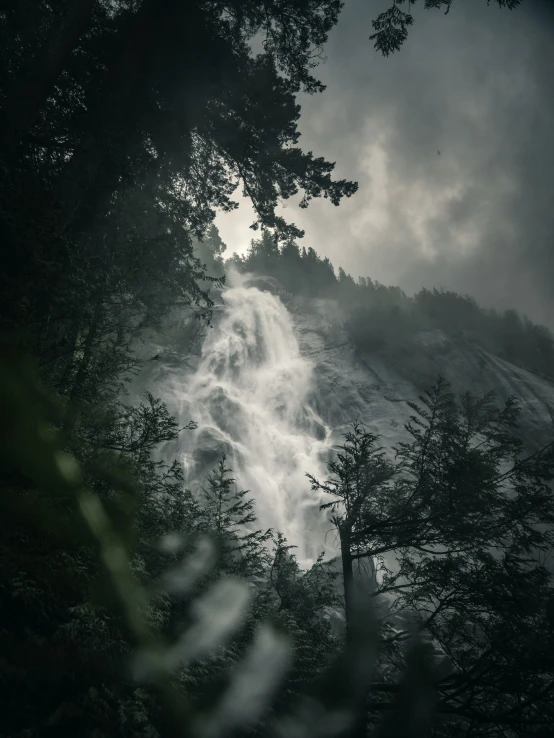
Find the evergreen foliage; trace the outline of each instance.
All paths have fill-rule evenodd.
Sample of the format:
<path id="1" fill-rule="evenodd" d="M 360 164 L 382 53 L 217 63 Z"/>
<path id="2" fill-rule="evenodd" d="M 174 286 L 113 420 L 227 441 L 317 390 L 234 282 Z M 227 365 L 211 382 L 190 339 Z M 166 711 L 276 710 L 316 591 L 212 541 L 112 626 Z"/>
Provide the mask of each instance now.
<path id="1" fill-rule="evenodd" d="M 554 580 L 547 561 L 553 546 L 554 499 L 552 495 L 554 456 L 551 443 L 529 457 L 522 457 L 522 445 L 517 436 L 518 405 L 514 398 L 498 408 L 491 394 L 479 398 L 467 393 L 456 401 L 446 380 L 441 376 L 428 393 L 411 406 L 414 412 L 406 428 L 410 440 L 400 443 L 393 461 L 377 445 L 378 438 L 356 423 L 329 465 L 330 479 L 323 483 L 311 477 L 312 488 L 325 491 L 333 498 L 323 507 L 331 509 L 340 538 L 344 577 L 347 629 L 350 616 L 353 582 L 352 563 L 364 557 L 371 560 L 375 568 L 373 598 L 383 603 L 383 647 L 379 665 L 380 683 L 374 682 L 369 711 L 382 711 L 395 691 L 396 673 L 401 661 L 400 645 L 413 627 L 431 639 L 435 650 L 434 682 L 437 735 L 520 736 L 554 730 L 551 716 L 554 688 L 554 644 L 550 642 Z"/>
<path id="2" fill-rule="evenodd" d="M 276 202 L 304 190 L 304 203 L 323 194 L 336 204 L 357 189 L 353 183 L 331 180 L 332 164 L 298 149 L 296 92 L 323 89 L 312 75 L 314 46 L 319 47 L 336 21 L 340 5 L 336 0 L 274 6 L 268 14 L 265 4 L 178 3 L 171 0 L 115 3 L 56 0 L 49 4 L 6 3 L 1 12 L 0 115 L 0 307 L 3 354 L 16 356 L 21 348 L 34 358 L 56 409 L 36 426 L 33 419 L 46 402 L 42 395 L 32 396 L 38 408 L 13 408 L 29 424 L 3 474 L 2 627 L 10 655 L 2 676 L 12 708 L 1 729 L 8 735 L 88 732 L 137 734 L 155 731 L 161 705 L 122 676 L 122 655 L 133 649 L 136 636 L 111 609 L 94 535 L 87 533 L 80 507 L 47 478 L 56 472 L 55 452 L 40 458 L 41 435 L 59 433 L 64 454 L 78 463 L 83 484 L 118 523 L 133 519 L 123 527 L 135 579 L 143 584 L 161 575 L 167 562 L 152 542 L 172 529 L 194 536 L 208 512 L 185 490 L 180 464 L 153 461 L 156 448 L 181 433 L 163 405 L 150 394 L 139 407 L 129 407 L 124 389 L 128 380 L 145 366 L 137 351 L 141 339 L 176 316 L 210 318 L 209 285 L 221 282 L 223 244 L 213 223 L 216 208 L 233 209 L 231 194 L 240 183 L 253 199 L 259 222 L 299 236 L 299 230 L 274 216 Z M 172 632 L 179 613 L 163 591 L 145 608 L 145 617 L 155 628 Z M 247 42 L 265 28 L 266 51 L 254 57 Z M 12 462 L 22 460 L 46 467 L 34 474 Z M 72 544 L 72 531 L 85 537 L 78 545 Z M 32 680 L 33 659 L 41 666 Z"/>
<path id="3" fill-rule="evenodd" d="M 252 650 L 274 640 L 271 683 L 254 718 L 246 708 L 232 719 L 256 723 L 255 732 L 304 730 L 308 710 L 311 735 L 328 734 L 317 720 L 314 706 L 323 700 L 337 721 L 333 735 L 395 735 L 419 723 L 421 735 L 526 736 L 552 730 L 553 647 L 548 638 L 552 628 L 552 575 L 541 559 L 552 547 L 554 457 L 551 445 L 524 459 L 517 435 L 518 405 L 514 399 L 497 408 L 492 394 L 478 399 L 468 393 L 457 403 L 443 377 L 413 408 L 414 413 L 394 459 L 377 446 L 377 437 L 356 424 L 329 465 L 330 481 L 311 483 L 332 495 L 328 505 L 340 534 L 347 622 L 346 644 L 330 629 L 328 609 L 341 607 L 332 578 L 321 559 L 309 572 L 302 572 L 282 534 L 257 530 L 252 499 L 236 488 L 223 457 L 200 495 L 184 490 L 180 467 L 152 460 L 152 450 L 181 431 L 160 402 L 149 396 L 136 408 L 117 409 L 96 453 L 91 440 L 76 446 L 75 457 L 63 452 L 59 433 L 44 431 L 47 422 L 60 424 L 64 408 L 52 404 L 36 384 L 30 384 L 28 366 L 12 352 L 3 363 L 2 386 L 10 433 L 2 438 L 4 479 L 2 548 L 3 682 L 11 707 L 5 718 L 5 735 L 44 735 L 82 730 L 97 735 L 167 735 L 176 719 L 224 729 L 221 717 L 245 664 L 256 663 Z M 378 605 L 380 650 L 376 666 L 360 676 L 356 660 L 361 652 L 373 664 L 357 620 L 360 603 L 351 574 L 352 562 L 370 557 L 376 572 L 371 600 Z M 414 626 L 429 642 L 405 658 L 403 646 Z M 244 614 L 245 592 L 234 585 L 236 574 L 252 582 L 252 608 Z M 278 681 L 283 686 L 269 713 L 266 704 Z M 361 716 L 352 724 L 339 722 L 347 708 Z M 135 652 L 135 673 L 146 683 L 134 682 L 127 665 Z M 279 630 L 264 631 L 268 617 Z M 397 680 L 405 662 L 405 682 Z M 201 638 L 200 622 L 209 630 Z M 201 536 L 210 535 L 214 549 Z"/>
<path id="4" fill-rule="evenodd" d="M 394 0 L 393 6 L 378 15 L 376 19 L 371 22 L 375 32 L 368 38 L 374 41 L 374 48 L 386 57 L 395 52 L 399 51 L 402 45 L 406 41 L 408 34 L 408 28 L 414 24 L 414 18 L 411 13 L 411 6 L 416 4 L 418 0 L 407 0 L 408 12 L 404 12 L 399 6 L 404 5 L 406 0 Z M 424 9 L 444 9 L 446 16 L 450 11 L 454 0 L 425 0 Z M 495 0 L 496 4 L 501 8 L 512 10 L 520 5 L 521 0 Z M 487 0 L 488 6 L 491 0 Z"/>
<path id="5" fill-rule="evenodd" d="M 5 493 L 2 497 L 2 534 L 1 583 L 3 660 L 0 671 L 4 693 L 10 700 L 2 723 L 2 735 L 71 735 L 77 730 L 93 735 L 162 735 L 177 734 L 222 735 L 234 725 L 238 730 L 253 720 L 263 729 L 263 711 L 289 663 L 289 640 L 294 637 L 296 644 L 281 700 L 264 721 L 292 712 L 291 697 L 317 677 L 337 652 L 338 643 L 322 613 L 336 602 L 329 576 L 320 562 L 309 572 L 301 572 L 282 536 L 276 535 L 272 550 L 266 546 L 271 532 L 242 532 L 241 525 L 256 525 L 252 501 L 234 488 L 224 459 L 217 465 L 202 499 L 182 487 L 182 473 L 177 466 L 153 462 L 150 451 L 180 431 L 161 403 L 151 399 L 125 414 L 120 434 L 110 436 L 110 449 L 104 448 L 100 466 L 94 467 L 89 454 L 80 463 L 64 449 L 61 433 L 44 429 L 60 417 L 61 408 L 42 391 L 30 366 L 15 352 L 2 360 L 2 398 L 10 433 L 1 438 Z M 255 583 L 253 596 L 236 578 L 237 573 Z M 280 625 L 277 631 L 266 622 L 270 617 Z M 243 611 L 246 600 L 254 598 L 249 612 Z M 258 695 L 253 704 L 249 699 L 253 690 Z M 228 703 L 234 693 L 240 704 Z M 217 560 L 217 545 L 224 555 Z"/>
<path id="6" fill-rule="evenodd" d="M 207 478 L 207 488 L 203 488 L 205 525 L 220 549 L 222 571 L 234 576 L 251 577 L 262 576 L 269 563 L 269 553 L 264 544 L 271 539 L 272 531 L 250 530 L 256 521 L 253 499 L 247 497 L 248 491 L 235 489 L 235 480 L 229 476 L 231 470 L 226 467 L 226 457 L 223 455 L 214 471 Z"/>

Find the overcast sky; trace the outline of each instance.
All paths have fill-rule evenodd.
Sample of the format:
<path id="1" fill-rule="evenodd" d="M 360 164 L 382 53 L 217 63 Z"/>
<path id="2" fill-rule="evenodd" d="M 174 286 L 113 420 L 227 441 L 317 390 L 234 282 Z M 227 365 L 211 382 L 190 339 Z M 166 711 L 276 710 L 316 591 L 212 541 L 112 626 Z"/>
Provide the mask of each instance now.
<path id="1" fill-rule="evenodd" d="M 324 199 L 301 211 L 291 200 L 283 214 L 307 232 L 300 244 L 311 247 L 354 276 L 365 275 L 384 283 L 399 285 L 410 294 L 423 286 L 436 286 L 471 294 L 486 306 L 513 307 L 554 328 L 554 194 L 552 184 L 554 168 L 554 13 L 546 0 L 525 0 L 516 11 L 502 10 L 484 0 L 454 0 L 450 14 L 424 9 L 422 0 L 413 7 L 414 24 L 401 51 L 386 59 L 372 49 L 371 22 L 392 0 L 348 0 L 326 47 L 327 62 L 318 68 L 318 77 L 328 86 L 324 94 L 302 98 L 301 147 L 336 162 L 336 176 L 359 181 L 359 192 L 336 208 Z M 247 226 L 255 219 L 247 203 L 242 201 L 238 212 L 218 216 L 216 223 L 230 252 L 244 252 L 254 234 Z"/>

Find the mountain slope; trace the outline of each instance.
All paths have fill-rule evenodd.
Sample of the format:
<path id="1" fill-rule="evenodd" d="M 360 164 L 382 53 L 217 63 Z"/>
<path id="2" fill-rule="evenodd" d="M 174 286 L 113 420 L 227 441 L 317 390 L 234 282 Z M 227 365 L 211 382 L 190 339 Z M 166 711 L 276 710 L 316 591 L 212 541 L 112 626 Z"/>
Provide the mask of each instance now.
<path id="1" fill-rule="evenodd" d="M 476 344 L 459 337 L 453 338 L 438 330 L 418 332 L 399 348 L 393 344 L 384 346 L 372 352 L 358 352 L 350 341 L 344 325 L 346 318 L 336 301 L 305 298 L 294 298 L 286 301 L 292 316 L 301 353 L 314 363 L 314 385 L 311 399 L 317 411 L 338 437 L 346 424 L 356 419 L 362 420 L 372 430 L 382 436 L 385 445 L 393 444 L 403 436 L 403 426 L 411 412 L 404 400 L 414 400 L 431 385 L 438 373 L 443 372 L 458 395 L 468 390 L 478 395 L 494 390 L 500 402 L 515 394 L 522 406 L 521 422 L 524 441 L 529 449 L 548 442 L 552 430 L 551 409 L 554 414 L 554 383 L 489 353 Z"/>

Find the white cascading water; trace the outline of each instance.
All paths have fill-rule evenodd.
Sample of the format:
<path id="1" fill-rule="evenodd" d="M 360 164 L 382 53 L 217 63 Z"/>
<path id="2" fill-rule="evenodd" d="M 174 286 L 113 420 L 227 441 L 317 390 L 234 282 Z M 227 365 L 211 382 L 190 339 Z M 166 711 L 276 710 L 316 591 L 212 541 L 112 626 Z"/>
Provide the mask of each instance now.
<path id="1" fill-rule="evenodd" d="M 302 565 L 308 568 L 323 550 L 329 558 L 337 555 L 329 519 L 318 507 L 324 500 L 320 493 L 312 492 L 306 475 L 307 471 L 320 479 L 326 478 L 326 462 L 330 448 L 330 431 L 309 405 L 313 366 L 307 358 L 301 356 L 290 315 L 277 296 L 248 284 L 247 279 L 233 273 L 230 287 L 224 291 L 222 313 L 206 336 L 198 369 L 181 384 L 173 386 L 183 419 L 193 418 L 199 425 L 195 432 L 184 434 L 183 460 L 190 479 L 197 473 L 195 457 L 198 453 L 198 439 L 204 438 L 226 450 L 228 465 L 241 488 L 249 490 L 256 502 L 257 526 L 282 532 L 290 544 L 297 546 L 295 554 Z"/>

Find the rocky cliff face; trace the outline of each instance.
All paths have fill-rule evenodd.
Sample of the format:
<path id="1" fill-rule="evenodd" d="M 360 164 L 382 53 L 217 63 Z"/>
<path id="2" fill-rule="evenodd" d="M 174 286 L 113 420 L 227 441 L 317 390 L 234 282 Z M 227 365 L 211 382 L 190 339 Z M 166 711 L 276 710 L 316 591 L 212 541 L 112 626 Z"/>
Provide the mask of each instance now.
<path id="1" fill-rule="evenodd" d="M 529 449 L 548 441 L 553 432 L 554 402 L 554 383 L 490 354 L 462 338 L 452 338 L 438 330 L 416 333 L 401 349 L 386 345 L 372 353 L 358 353 L 350 343 L 343 325 L 345 318 L 335 301 L 293 298 L 284 300 L 293 318 L 295 332 L 302 354 L 314 363 L 311 403 L 337 439 L 347 424 L 356 419 L 362 420 L 371 430 L 381 436 L 384 445 L 394 444 L 404 436 L 403 426 L 411 412 L 405 401 L 414 400 L 430 386 L 440 372 L 444 373 L 457 395 L 469 390 L 479 396 L 494 389 L 501 403 L 514 394 L 522 404 L 521 423 L 523 438 Z"/>

